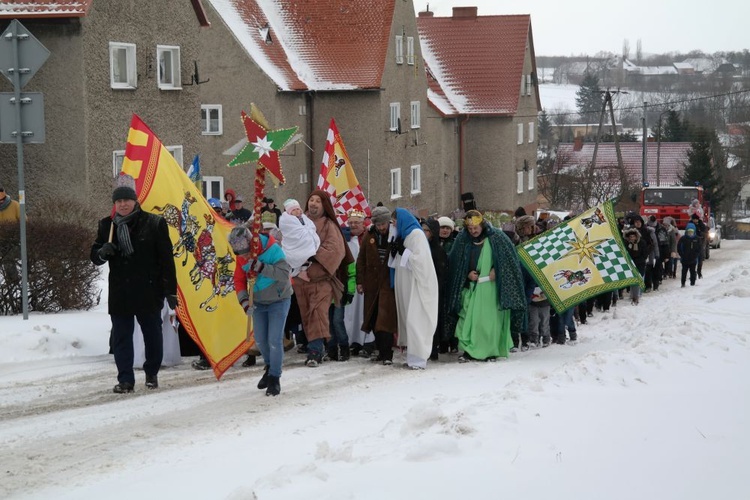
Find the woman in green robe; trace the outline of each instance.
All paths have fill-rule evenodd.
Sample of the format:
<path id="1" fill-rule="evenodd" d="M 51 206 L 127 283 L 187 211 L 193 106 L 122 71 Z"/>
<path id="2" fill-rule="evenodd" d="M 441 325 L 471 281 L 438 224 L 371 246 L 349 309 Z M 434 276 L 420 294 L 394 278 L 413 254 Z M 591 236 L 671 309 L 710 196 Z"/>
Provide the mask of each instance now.
<path id="1" fill-rule="evenodd" d="M 477 210 L 469 210 L 464 218 L 464 230 L 457 237 L 450 256 L 448 298 L 448 312 L 456 325 L 455 334 L 464 353 L 458 361 L 479 360 L 490 360 L 500 357 L 507 357 L 512 344 L 511 333 L 512 326 L 521 321 L 528 311 L 518 257 L 511 241 L 503 232 L 492 227 Z"/>

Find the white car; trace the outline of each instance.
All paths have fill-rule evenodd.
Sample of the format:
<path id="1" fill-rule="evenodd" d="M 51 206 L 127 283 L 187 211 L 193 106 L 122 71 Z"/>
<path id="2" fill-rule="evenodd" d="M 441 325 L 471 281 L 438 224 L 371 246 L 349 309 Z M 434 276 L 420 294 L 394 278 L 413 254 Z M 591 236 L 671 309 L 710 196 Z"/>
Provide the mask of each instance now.
<path id="1" fill-rule="evenodd" d="M 709 246 L 712 248 L 720 248 L 721 242 L 721 225 L 717 225 L 713 217 L 710 217 L 709 222 Z"/>

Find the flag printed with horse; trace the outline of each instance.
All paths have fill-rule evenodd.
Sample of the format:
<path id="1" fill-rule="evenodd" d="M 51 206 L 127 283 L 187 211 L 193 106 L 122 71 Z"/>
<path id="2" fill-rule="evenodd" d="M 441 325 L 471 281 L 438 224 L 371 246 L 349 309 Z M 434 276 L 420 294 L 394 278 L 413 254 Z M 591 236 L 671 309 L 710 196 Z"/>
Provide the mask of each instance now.
<path id="1" fill-rule="evenodd" d="M 130 125 L 122 171 L 135 179 L 135 187 L 142 210 L 163 216 L 169 225 L 177 274 L 179 304 L 177 314 L 186 331 L 204 353 L 218 379 L 254 344 L 246 339 L 248 319 L 235 297 L 233 276 L 235 263 L 234 255 L 228 243 L 228 235 L 233 226 L 215 213 L 196 186 L 157 137 L 138 116 L 134 115 Z"/>
<path id="2" fill-rule="evenodd" d="M 522 263 L 532 275 L 557 312 L 561 312 L 583 301 L 602 293 L 633 285 L 643 286 L 643 279 L 628 254 L 617 226 L 612 200 L 590 209 L 577 217 L 564 222 L 530 240 L 519 247 L 519 256 Z"/>
<path id="3" fill-rule="evenodd" d="M 371 214 L 370 208 L 354 171 L 352 164 L 333 118 L 332 118 L 329 127 L 326 145 L 322 161 L 320 174 L 317 184 L 317 188 L 329 193 L 340 227 L 344 225 L 348 219 L 349 210 L 357 209 L 365 213 L 368 218 Z"/>

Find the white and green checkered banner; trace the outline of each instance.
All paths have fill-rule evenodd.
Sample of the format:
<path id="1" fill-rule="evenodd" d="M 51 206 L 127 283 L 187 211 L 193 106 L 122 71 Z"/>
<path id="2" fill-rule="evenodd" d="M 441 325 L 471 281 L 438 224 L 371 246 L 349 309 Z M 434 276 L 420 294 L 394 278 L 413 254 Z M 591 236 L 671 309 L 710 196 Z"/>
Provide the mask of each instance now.
<path id="1" fill-rule="evenodd" d="M 643 280 L 624 247 L 622 236 L 618 230 L 612 202 L 608 201 L 537 236 L 519 247 L 519 257 L 524 266 L 532 275 L 537 283 L 544 291 L 556 311 L 561 312 L 583 301 L 602 293 L 633 285 L 643 286 Z"/>

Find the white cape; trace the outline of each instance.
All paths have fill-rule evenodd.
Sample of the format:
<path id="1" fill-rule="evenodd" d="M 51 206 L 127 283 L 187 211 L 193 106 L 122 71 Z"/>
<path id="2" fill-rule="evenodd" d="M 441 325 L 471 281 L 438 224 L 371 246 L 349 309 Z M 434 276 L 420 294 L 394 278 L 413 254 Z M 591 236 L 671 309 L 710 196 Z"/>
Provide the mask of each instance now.
<path id="1" fill-rule="evenodd" d="M 373 333 L 367 333 L 361 330 L 364 315 L 363 311 L 364 307 L 364 295 L 355 292 L 352 302 L 344 308 L 344 321 L 350 344 L 355 343 L 362 345 L 366 343 L 374 342 L 375 338 Z M 348 244 L 353 257 L 356 263 L 360 249 L 359 241 L 356 236 L 352 236 Z"/>

